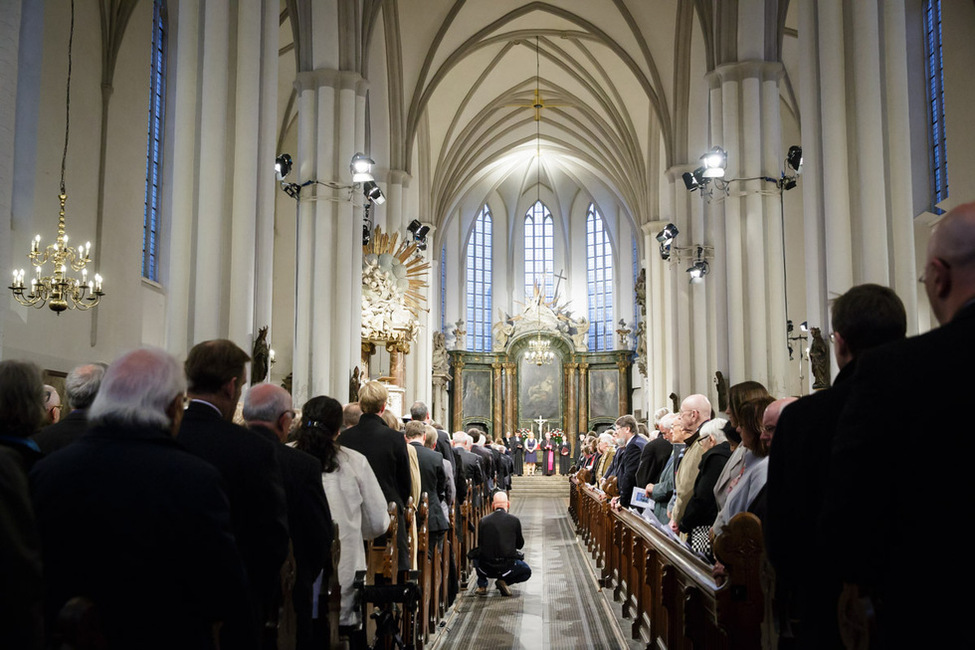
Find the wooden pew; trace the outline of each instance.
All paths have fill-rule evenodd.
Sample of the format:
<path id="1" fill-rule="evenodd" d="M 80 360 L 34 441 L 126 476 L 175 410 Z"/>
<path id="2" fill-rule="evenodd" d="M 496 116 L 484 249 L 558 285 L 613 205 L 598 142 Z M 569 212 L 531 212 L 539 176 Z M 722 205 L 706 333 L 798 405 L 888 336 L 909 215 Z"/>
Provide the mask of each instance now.
<path id="1" fill-rule="evenodd" d="M 421 494 L 421 502 L 417 514 L 417 564 L 419 573 L 420 601 L 419 614 L 417 624 L 417 648 L 421 649 L 428 640 L 429 634 L 429 619 L 432 597 L 431 590 L 432 584 L 431 575 L 432 569 L 429 554 L 429 533 L 428 529 L 429 513 L 429 500 L 426 492 Z"/>
<path id="2" fill-rule="evenodd" d="M 367 584 L 377 584 L 383 582 L 390 583 L 395 582 L 398 571 L 397 530 L 399 515 L 395 502 L 388 502 L 388 512 L 390 519 L 390 525 L 385 535 L 377 538 L 368 544 L 367 563 L 368 568 L 367 575 Z"/>
<path id="3" fill-rule="evenodd" d="M 594 541 L 593 556 L 604 560 L 600 583 L 605 588 L 613 586 L 614 598 L 621 604 L 623 615 L 631 619 L 631 638 L 646 641 L 648 649 L 713 648 L 717 650 L 750 650 L 760 648 L 765 595 L 759 580 L 763 551 L 761 525 L 753 514 L 743 513 L 733 518 L 725 534 L 715 540 L 715 551 L 728 568 L 729 579 L 719 587 L 711 576 L 712 566 L 631 511 L 612 511 L 601 494 L 589 486 L 575 484 L 580 526 L 589 532 Z"/>

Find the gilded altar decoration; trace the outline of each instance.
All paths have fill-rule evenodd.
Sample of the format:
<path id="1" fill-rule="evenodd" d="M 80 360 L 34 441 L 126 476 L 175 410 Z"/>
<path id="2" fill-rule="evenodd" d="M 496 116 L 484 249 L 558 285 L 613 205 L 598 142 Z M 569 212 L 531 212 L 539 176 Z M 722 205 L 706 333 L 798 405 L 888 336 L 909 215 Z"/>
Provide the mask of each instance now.
<path id="1" fill-rule="evenodd" d="M 398 234 L 386 234 L 377 226 L 368 244 L 363 247 L 362 278 L 362 315 L 361 338 L 365 340 L 404 343 L 415 341 L 419 330 L 418 315 L 426 300 L 420 290 L 426 287 L 425 275 L 430 266 L 422 257 L 416 244 L 405 239 L 400 242 Z"/>

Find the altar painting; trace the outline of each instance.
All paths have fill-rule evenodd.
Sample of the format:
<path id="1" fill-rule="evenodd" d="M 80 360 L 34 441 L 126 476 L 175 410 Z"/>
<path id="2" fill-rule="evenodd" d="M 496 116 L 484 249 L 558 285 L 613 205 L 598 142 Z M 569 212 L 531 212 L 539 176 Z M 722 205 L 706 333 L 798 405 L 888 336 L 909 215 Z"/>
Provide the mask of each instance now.
<path id="1" fill-rule="evenodd" d="M 557 361 L 540 366 L 527 362 L 522 355 L 519 361 L 518 375 L 519 381 L 519 420 L 534 419 L 540 417 L 547 420 L 561 421 L 561 409 L 562 365 Z"/>
<path id="2" fill-rule="evenodd" d="M 619 370 L 614 369 L 591 369 L 589 375 L 589 418 L 610 417 L 616 419 L 619 415 Z"/>
<path id="3" fill-rule="evenodd" d="M 465 417 L 491 418 L 491 370 L 471 370 L 464 373 L 463 378 L 463 407 Z"/>

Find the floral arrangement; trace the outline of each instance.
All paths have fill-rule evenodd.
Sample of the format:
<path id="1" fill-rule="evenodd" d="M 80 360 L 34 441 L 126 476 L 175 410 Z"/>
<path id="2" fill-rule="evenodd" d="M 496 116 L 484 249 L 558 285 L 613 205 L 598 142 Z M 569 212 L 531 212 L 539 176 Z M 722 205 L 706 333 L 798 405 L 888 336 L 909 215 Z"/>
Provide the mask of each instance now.
<path id="1" fill-rule="evenodd" d="M 561 428 L 557 428 L 549 431 L 549 432 L 554 443 L 558 445 L 563 445 L 565 435 L 563 430 Z"/>

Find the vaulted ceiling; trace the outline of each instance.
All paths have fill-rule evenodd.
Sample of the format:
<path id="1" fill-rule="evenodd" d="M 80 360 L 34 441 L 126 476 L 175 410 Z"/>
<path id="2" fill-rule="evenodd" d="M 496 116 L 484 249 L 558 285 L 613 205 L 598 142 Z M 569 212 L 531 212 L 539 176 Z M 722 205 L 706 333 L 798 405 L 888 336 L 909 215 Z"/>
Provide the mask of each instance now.
<path id="1" fill-rule="evenodd" d="M 482 200 L 492 189 L 515 197 L 534 189 L 537 180 L 555 193 L 573 188 L 615 200 L 636 223 L 651 218 L 660 175 L 671 165 L 687 163 L 688 140 L 706 144 L 706 133 L 688 135 L 688 124 L 707 124 L 705 74 L 714 64 L 708 24 L 710 3 L 673 0 L 561 0 L 550 2 L 509 0 L 368 0 L 362 5 L 359 66 L 370 83 L 370 149 L 377 162 L 423 177 L 424 202 L 434 220 L 442 220 L 464 201 Z M 285 20 L 291 0 L 282 0 L 282 134 L 294 114 L 286 99 L 296 57 L 287 53 L 296 30 Z M 534 110 L 536 87 L 545 108 Z"/>

